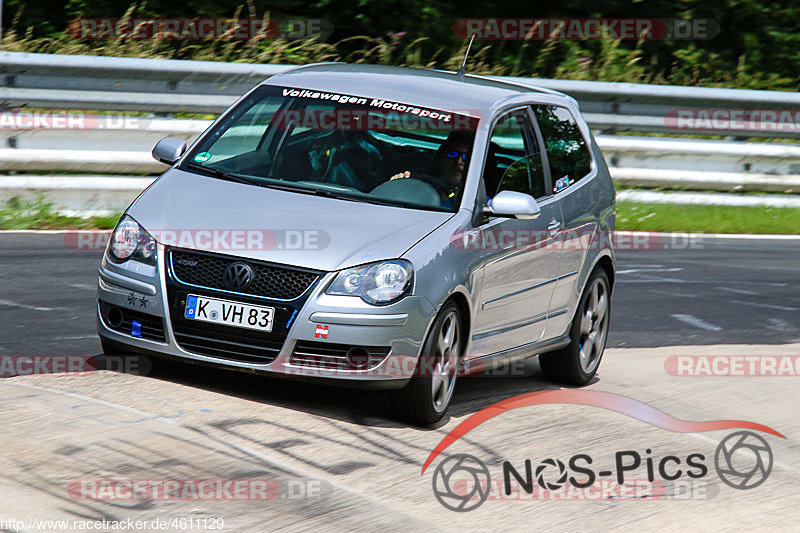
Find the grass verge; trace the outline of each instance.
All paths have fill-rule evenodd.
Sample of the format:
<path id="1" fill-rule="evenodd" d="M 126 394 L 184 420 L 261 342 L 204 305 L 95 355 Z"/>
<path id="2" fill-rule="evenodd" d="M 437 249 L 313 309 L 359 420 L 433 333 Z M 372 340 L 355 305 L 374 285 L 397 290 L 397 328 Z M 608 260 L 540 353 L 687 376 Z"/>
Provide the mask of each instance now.
<path id="1" fill-rule="evenodd" d="M 787 208 L 695 205 L 650 204 L 630 202 L 617 202 L 617 230 L 707 233 L 776 234 L 800 234 L 800 209 Z"/>
<path id="2" fill-rule="evenodd" d="M 655 204 L 628 202 L 617 202 L 617 229 L 635 231 L 659 231 L 701 233 L 800 234 L 800 209 L 785 208 Z M 20 229 L 112 229 L 121 214 L 88 218 L 70 217 L 59 214 L 51 203 L 42 198 L 31 200 L 12 198 L 0 210 L 0 230 Z"/>
<path id="3" fill-rule="evenodd" d="M 119 217 L 119 213 L 108 216 L 84 218 L 64 216 L 58 213 L 52 204 L 40 197 L 32 200 L 13 197 L 5 205 L 0 208 L 0 230 L 31 229 L 112 229 Z"/>

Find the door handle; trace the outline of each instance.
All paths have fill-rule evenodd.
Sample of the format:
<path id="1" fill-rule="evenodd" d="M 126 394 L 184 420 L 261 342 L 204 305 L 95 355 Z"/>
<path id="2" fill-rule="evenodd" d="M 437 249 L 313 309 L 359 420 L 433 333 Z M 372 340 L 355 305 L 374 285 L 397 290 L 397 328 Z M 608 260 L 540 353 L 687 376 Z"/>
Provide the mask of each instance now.
<path id="1" fill-rule="evenodd" d="M 554 218 L 550 221 L 550 222 L 547 228 L 551 236 L 558 232 L 562 225 L 562 223 L 558 220 Z"/>

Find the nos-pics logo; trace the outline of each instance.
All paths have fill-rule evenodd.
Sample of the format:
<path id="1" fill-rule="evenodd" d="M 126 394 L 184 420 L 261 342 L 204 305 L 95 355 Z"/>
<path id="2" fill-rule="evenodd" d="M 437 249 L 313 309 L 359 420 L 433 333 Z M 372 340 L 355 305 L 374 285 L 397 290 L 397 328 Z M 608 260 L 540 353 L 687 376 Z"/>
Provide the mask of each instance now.
<path id="1" fill-rule="evenodd" d="M 435 469 L 432 481 L 433 496 L 446 508 L 458 512 L 466 512 L 477 508 L 489 498 L 494 486 L 510 495 L 512 485 L 531 495 L 537 486 L 546 491 L 560 491 L 567 485 L 585 489 L 605 476 L 614 477 L 620 485 L 624 485 L 626 473 L 645 467 L 649 481 L 668 484 L 683 476 L 695 479 L 706 477 L 708 471 L 703 454 L 694 453 L 682 458 L 672 455 L 660 457 L 650 456 L 651 450 L 647 449 L 645 455 L 633 450 L 616 452 L 613 468 L 604 471 L 586 454 L 577 454 L 564 461 L 556 458 L 546 458 L 533 467 L 530 461 L 525 461 L 525 468 L 503 461 L 503 481 L 493 485 L 489 469 L 479 458 L 468 454 L 454 454 L 439 463 Z M 690 422 L 677 419 L 641 402 L 622 396 L 600 391 L 574 390 L 555 390 L 551 391 L 539 391 L 503 400 L 474 414 L 458 426 L 440 442 L 425 462 L 422 473 L 442 451 L 472 429 L 492 417 L 517 407 L 545 403 L 569 403 L 598 406 L 629 415 L 667 430 L 686 433 L 738 428 L 752 429 L 786 438 L 775 430 L 757 423 L 735 420 L 703 422 Z M 772 449 L 763 437 L 751 431 L 742 430 L 729 434 L 719 444 L 714 455 L 714 465 L 718 478 L 730 487 L 740 490 L 752 489 L 764 483 L 771 473 L 774 461 Z"/>

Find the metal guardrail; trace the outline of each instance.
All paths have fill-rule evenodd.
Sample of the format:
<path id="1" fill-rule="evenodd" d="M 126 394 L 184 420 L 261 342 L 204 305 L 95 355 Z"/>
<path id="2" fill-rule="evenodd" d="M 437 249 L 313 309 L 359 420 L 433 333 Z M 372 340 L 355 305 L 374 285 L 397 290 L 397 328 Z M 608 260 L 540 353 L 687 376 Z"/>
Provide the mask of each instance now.
<path id="1" fill-rule="evenodd" d="M 0 88 L 0 101 L 7 107 L 37 107 L 59 109 L 116 110 L 129 111 L 220 113 L 242 94 L 264 79 L 290 68 L 289 66 L 138 58 L 60 55 L 8 52 L 0 52 L 0 73 L 4 78 Z"/>
<path id="2" fill-rule="evenodd" d="M 784 143 L 752 143 L 698 140 L 670 139 L 636 136 L 598 135 L 596 139 L 605 156 L 617 183 L 626 186 L 651 188 L 658 187 L 724 191 L 800 192 L 800 147 Z M 150 151 L 155 143 L 164 136 L 176 136 L 190 142 L 212 122 L 207 120 L 171 119 L 142 120 L 136 129 L 126 127 L 62 131 L 56 130 L 0 131 L 0 142 L 13 136 L 16 149 L 0 149 L 0 171 L 33 172 L 60 172 L 135 174 L 158 174 L 167 167 L 151 158 Z M 110 121 L 122 125 L 122 119 Z"/>
<path id="3" fill-rule="evenodd" d="M 156 174 L 166 168 L 150 158 L 149 152 L 158 139 L 171 134 L 190 141 L 206 128 L 210 120 L 172 119 L 173 114 L 183 112 L 217 114 L 259 82 L 292 66 L 217 62 L 0 52 L 0 107 L 151 112 L 137 127 L 124 126 L 73 130 L 14 130 L 0 127 L 0 171 Z M 620 136 L 620 132 L 677 132 L 667 124 L 668 113 L 681 109 L 790 110 L 800 115 L 800 93 L 543 79 L 499 78 L 504 80 L 560 91 L 577 98 L 618 183 L 638 187 L 672 187 L 703 190 L 781 192 L 800 192 L 800 147 L 791 144 Z M 65 177 L 54 182 L 34 177 L 8 177 L 0 188 L 4 196 L 23 190 L 75 190 L 74 202 L 104 180 L 100 177 L 81 181 Z M 714 135 L 788 137 L 800 135 L 800 130 L 780 130 L 748 131 L 716 129 Z M 136 180 L 127 182 L 125 192 L 140 185 Z"/>
<path id="4" fill-rule="evenodd" d="M 130 111 L 220 113 L 238 97 L 257 83 L 292 66 L 282 65 L 89 56 L 81 56 L 0 52 L 0 101 L 8 107 L 32 107 Z M 498 77 L 498 79 L 560 91 L 572 96 L 578 100 L 590 126 L 601 132 L 676 132 L 664 121 L 667 114 L 678 109 L 800 110 L 800 93 L 771 91 L 565 80 Z M 798 131 L 766 129 L 762 131 L 748 131 L 745 136 L 798 136 Z M 740 129 L 718 129 L 715 134 L 744 135 Z"/>

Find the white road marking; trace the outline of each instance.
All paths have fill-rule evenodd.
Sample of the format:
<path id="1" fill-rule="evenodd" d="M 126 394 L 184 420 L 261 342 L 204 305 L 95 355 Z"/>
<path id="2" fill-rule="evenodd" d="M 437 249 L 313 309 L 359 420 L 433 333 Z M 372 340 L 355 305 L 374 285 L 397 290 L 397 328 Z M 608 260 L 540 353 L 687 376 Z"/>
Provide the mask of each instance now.
<path id="1" fill-rule="evenodd" d="M 743 289 L 739 289 L 724 287 L 716 287 L 716 289 L 723 291 L 730 292 L 738 294 L 758 296 L 760 293 L 752 291 L 745 290 Z"/>
<path id="2" fill-rule="evenodd" d="M 674 267 L 672 268 L 633 268 L 625 270 L 617 270 L 615 274 L 623 274 L 643 272 L 677 272 L 685 270 L 679 267 Z"/>
<path id="3" fill-rule="evenodd" d="M 10 385 L 33 389 L 69 397 L 98 404 L 104 406 L 121 410 L 134 414 L 141 417 L 160 421 L 172 425 L 182 426 L 183 425 L 173 420 L 148 413 L 132 408 L 79 394 L 53 388 L 34 385 L 26 383 L 14 382 Z"/>
<path id="4" fill-rule="evenodd" d="M 75 288 L 89 290 L 94 291 L 98 288 L 94 285 L 84 284 L 78 283 L 74 283 L 69 285 L 71 287 Z"/>
<path id="5" fill-rule="evenodd" d="M 702 329 L 710 331 L 723 331 L 723 328 L 709 323 L 692 315 L 682 314 L 671 314 L 670 316 L 680 321 L 692 326 Z"/>
<path id="6" fill-rule="evenodd" d="M 652 278 L 650 279 L 619 279 L 614 282 L 617 283 L 675 283 L 679 284 L 698 283 L 703 283 L 698 281 L 685 280 L 672 278 Z"/>
<path id="7" fill-rule="evenodd" d="M 782 271 L 796 272 L 800 271 L 797 267 L 772 266 L 757 264 L 749 264 L 745 266 L 734 262 L 723 262 L 703 260 L 683 259 L 681 262 L 696 265 L 719 268 L 730 268 L 740 270 L 744 268 L 751 270 L 759 270 Z"/>
<path id="8" fill-rule="evenodd" d="M 792 324 L 785 320 L 780 319 L 776 318 L 770 318 L 766 320 L 769 323 L 765 326 L 770 329 L 781 331 L 791 330 L 793 328 Z"/>
<path id="9" fill-rule="evenodd" d="M 770 304 L 766 304 L 762 303 L 737 300 L 731 300 L 731 303 L 735 303 L 739 304 L 765 308 L 777 310 L 788 311 L 795 311 L 800 310 L 800 308 L 794 307 L 789 307 Z"/>
<path id="10" fill-rule="evenodd" d="M 650 290 L 651 293 L 668 295 L 669 296 L 673 296 L 689 298 L 699 298 L 702 296 L 695 294 L 683 293 L 672 291 L 653 289 Z"/>
<path id="11" fill-rule="evenodd" d="M 43 311 L 68 310 L 68 308 L 60 307 L 52 307 L 54 308 L 46 307 L 34 306 L 26 304 L 20 303 L 5 299 L 0 299 L 0 305 L 4 305 L 4 306 L 21 308 L 30 310 Z"/>
<path id="12" fill-rule="evenodd" d="M 619 279 L 614 283 L 653 283 L 657 282 L 695 284 L 720 284 L 724 283 L 733 284 L 740 283 L 750 286 L 761 285 L 759 286 L 784 287 L 788 285 L 787 283 L 773 282 L 731 281 L 733 280 L 690 280 L 670 278 L 664 278 L 652 277 L 645 279 Z"/>

